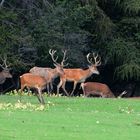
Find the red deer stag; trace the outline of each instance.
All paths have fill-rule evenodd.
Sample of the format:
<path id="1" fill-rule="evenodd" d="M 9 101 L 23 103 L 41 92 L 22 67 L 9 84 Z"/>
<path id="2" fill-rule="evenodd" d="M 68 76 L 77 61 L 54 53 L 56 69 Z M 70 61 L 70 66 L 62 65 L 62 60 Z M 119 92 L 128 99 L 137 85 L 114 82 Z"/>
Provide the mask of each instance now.
<path id="1" fill-rule="evenodd" d="M 77 83 L 81 83 L 85 82 L 85 80 L 93 74 L 99 74 L 99 71 L 97 70 L 97 66 L 101 65 L 101 60 L 100 56 L 98 59 L 98 53 L 96 56 L 95 53 L 93 53 L 93 58 L 92 58 L 89 58 L 91 54 L 89 54 L 91 53 L 87 54 L 87 61 L 92 65 L 88 66 L 88 69 L 84 70 L 79 68 L 75 69 L 64 69 L 64 73 L 65 73 L 64 75 L 60 75 L 60 82 L 57 87 L 57 94 L 59 94 L 59 90 L 62 85 L 62 88 L 67 95 L 68 97 L 69 95 L 65 88 L 66 81 L 73 81 L 74 83 L 73 89 L 71 93 L 70 92 L 70 96 L 72 96 L 77 84 Z M 94 63 L 93 65 L 93 59 L 94 58 L 95 65 Z"/>
<path id="2" fill-rule="evenodd" d="M 48 93 L 50 93 L 49 87 L 51 87 L 51 91 L 53 89 L 53 85 L 52 84 L 55 78 L 57 78 L 59 75 L 59 73 L 57 69 L 55 68 L 56 69 L 50 68 L 36 67 L 36 66 L 32 68 L 31 68 L 29 72 L 35 75 L 40 75 L 38 76 L 46 77 L 47 78 L 48 76 L 50 80 L 47 87 Z M 66 50 L 61 52 L 63 52 L 63 59 L 61 63 L 62 68 L 63 67 L 65 66 L 64 63 L 67 59 L 66 56 Z M 53 62 L 54 60 L 56 64 L 56 60 L 57 62 L 58 56 L 55 60 L 53 56 L 56 52 L 57 51 L 55 51 L 49 50 L 49 54 L 52 56 Z M 60 64 L 57 63 L 57 65 L 60 65 Z"/>
<path id="3" fill-rule="evenodd" d="M 63 69 L 63 65 L 60 64 L 56 62 L 58 58 L 59 57 L 55 58 L 54 59 L 54 54 L 57 52 L 53 50 L 50 50 L 49 52 L 56 68 L 54 70 L 53 68 L 53 73 L 50 73 L 49 72 L 45 75 L 43 76 L 35 75 L 31 73 L 26 73 L 21 76 L 20 75 L 21 89 L 21 93 L 25 87 L 30 88 L 35 88 L 37 90 L 38 94 L 37 96 L 40 103 L 44 104 L 45 103 L 42 95 L 42 90 L 49 84 L 52 79 L 52 74 L 54 73 L 56 76 L 63 75 L 64 73 Z M 65 58 L 65 53 L 62 61 L 62 62 L 66 60 L 64 60 Z"/>
<path id="4" fill-rule="evenodd" d="M 5 55 L 3 60 L 1 57 L 1 59 L 3 62 L 3 64 L 0 64 L 0 67 L 3 69 L 0 73 L 0 85 L 1 85 L 5 82 L 6 78 L 12 78 L 12 74 L 11 76 L 8 66 L 6 62 L 7 61 L 7 57 Z"/>
<path id="5" fill-rule="evenodd" d="M 98 95 L 104 98 L 115 98 L 114 94 L 112 92 L 109 87 L 105 84 L 100 83 L 96 82 L 88 82 L 84 83 L 81 83 L 81 85 L 83 92 L 84 96 L 86 97 L 90 95 Z M 123 93 L 118 96 L 121 97 L 125 94 L 126 94 L 126 91 L 123 91 L 125 92 L 121 92 Z"/>

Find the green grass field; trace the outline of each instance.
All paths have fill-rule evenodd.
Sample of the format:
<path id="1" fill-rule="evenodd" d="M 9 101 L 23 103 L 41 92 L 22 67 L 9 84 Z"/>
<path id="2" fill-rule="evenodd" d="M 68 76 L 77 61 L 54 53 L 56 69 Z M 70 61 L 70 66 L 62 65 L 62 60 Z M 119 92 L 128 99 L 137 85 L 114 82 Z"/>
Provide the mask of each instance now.
<path id="1" fill-rule="evenodd" d="M 2 95 L 4 96 L 0 96 L 0 102 L 1 106 L 0 111 L 0 140 L 125 140 L 140 140 L 140 100 L 132 99 L 112 99 L 90 98 L 74 97 L 70 98 L 66 97 L 49 97 L 45 96 L 46 105 L 44 110 L 32 110 L 27 108 L 23 109 L 8 107 L 3 109 L 1 104 L 10 103 L 13 105 L 18 102 L 19 96 Z M 28 97 L 29 96 L 22 96 L 22 103 L 25 104 L 29 102 L 33 105 L 38 105 L 38 101 L 36 97 L 32 96 Z"/>

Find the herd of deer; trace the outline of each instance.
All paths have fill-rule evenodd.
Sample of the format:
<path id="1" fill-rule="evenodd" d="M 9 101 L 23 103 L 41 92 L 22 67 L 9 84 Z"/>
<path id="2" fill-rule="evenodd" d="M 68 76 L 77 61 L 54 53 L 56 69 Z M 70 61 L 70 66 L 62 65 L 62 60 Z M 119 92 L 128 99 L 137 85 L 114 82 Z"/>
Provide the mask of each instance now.
<path id="1" fill-rule="evenodd" d="M 63 58 L 61 62 L 62 63 L 57 63 L 58 57 L 57 55 L 55 58 L 56 50 L 49 50 L 49 53 L 54 64 L 55 68 L 50 68 L 34 67 L 30 69 L 29 73 L 26 73 L 20 76 L 21 92 L 19 93 L 23 93 L 22 92 L 25 87 L 28 89 L 32 88 L 36 89 L 38 94 L 37 95 L 39 102 L 43 104 L 45 103 L 42 94 L 42 90 L 46 88 L 47 87 L 48 92 L 50 92 L 50 88 L 52 89 L 53 86 L 52 85 L 53 82 L 56 77 L 60 77 L 60 81 L 58 85 L 57 86 L 57 95 L 59 94 L 59 90 L 61 86 L 63 90 L 67 96 L 72 96 L 76 87 L 77 83 L 81 83 L 82 91 L 83 89 L 84 96 L 87 96 L 91 94 L 94 95 L 98 95 L 102 97 L 109 98 L 113 98 L 115 97 L 113 93 L 111 91 L 109 87 L 105 84 L 94 82 L 86 82 L 85 84 L 85 80 L 93 74 L 95 74 L 99 75 L 99 70 L 98 72 L 97 66 L 101 65 L 101 59 L 98 55 L 95 55 L 95 53 L 90 54 L 92 53 L 87 54 L 87 60 L 89 63 L 90 64 L 86 70 L 78 68 L 73 69 L 67 68 L 68 69 L 63 68 L 68 65 L 63 63 L 65 63 L 67 59 L 66 55 L 66 51 L 63 51 Z M 6 64 L 6 59 L 3 60 L 5 67 L 2 66 L 4 65 L 0 65 L 3 69 L 0 73 L 0 84 L 2 84 L 4 83 L 6 78 L 12 78 L 12 76 L 10 73 Z M 73 89 L 71 93 L 68 93 L 65 88 L 65 85 L 67 81 L 71 81 L 75 83 L 74 84 Z M 125 92 L 121 94 L 125 94 Z"/>

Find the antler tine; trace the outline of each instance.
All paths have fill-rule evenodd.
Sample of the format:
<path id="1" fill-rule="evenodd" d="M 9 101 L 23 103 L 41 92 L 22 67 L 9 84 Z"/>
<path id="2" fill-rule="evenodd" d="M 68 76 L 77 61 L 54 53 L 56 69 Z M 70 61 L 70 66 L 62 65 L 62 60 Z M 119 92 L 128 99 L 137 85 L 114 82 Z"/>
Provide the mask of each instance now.
<path id="1" fill-rule="evenodd" d="M 0 66 L 4 69 L 8 68 L 8 66 L 6 62 L 7 62 L 7 55 L 4 54 L 4 58 L 0 57 L 3 63 L 4 64 L 0 64 Z"/>
<path id="2" fill-rule="evenodd" d="M 66 57 L 67 50 L 64 50 L 62 51 L 64 55 L 63 54 L 63 58 L 61 64 L 63 67 L 68 65 L 68 62 L 67 64 L 63 64 L 68 60 L 68 57 Z"/>
<path id="3" fill-rule="evenodd" d="M 0 67 L 4 69 L 4 68 L 0 63 Z"/>
<path id="4" fill-rule="evenodd" d="M 49 53 L 50 54 L 52 59 L 54 63 L 59 64 L 57 63 L 58 57 L 58 55 L 55 59 L 54 56 L 56 52 L 56 50 L 51 50 L 50 48 Z"/>
<path id="5" fill-rule="evenodd" d="M 95 63 L 96 66 L 100 66 L 101 64 L 101 57 L 98 56 L 98 53 L 96 56 L 95 53 L 93 53 L 93 55 Z M 96 59 L 99 57 L 99 60 Z"/>
<path id="6" fill-rule="evenodd" d="M 8 67 L 7 63 L 6 65 L 7 59 L 7 55 L 4 55 L 4 64 L 7 69 Z"/>
<path id="7" fill-rule="evenodd" d="M 0 57 L 0 58 L 3 63 L 3 60 L 1 56 Z M 0 64 L 0 65 L 3 69 L 3 64 Z"/>
<path id="8" fill-rule="evenodd" d="M 86 57 L 87 57 L 87 61 L 91 64 L 92 63 L 92 59 L 89 59 L 91 53 L 88 53 Z"/>

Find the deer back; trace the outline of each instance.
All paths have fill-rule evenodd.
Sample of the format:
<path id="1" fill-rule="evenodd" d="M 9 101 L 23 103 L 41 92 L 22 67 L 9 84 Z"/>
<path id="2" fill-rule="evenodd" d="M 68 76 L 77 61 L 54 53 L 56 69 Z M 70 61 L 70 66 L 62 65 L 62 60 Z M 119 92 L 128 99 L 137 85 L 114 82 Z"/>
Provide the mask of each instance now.
<path id="1" fill-rule="evenodd" d="M 44 77 L 48 77 L 50 73 L 48 72 L 50 72 L 54 69 L 50 68 L 37 67 L 36 66 L 32 68 L 28 71 L 31 73 L 35 75 L 43 76 Z"/>
<path id="2" fill-rule="evenodd" d="M 45 89 L 45 87 L 49 81 L 47 81 L 44 77 L 37 75 L 35 75 L 30 73 L 26 73 L 20 76 L 21 87 L 22 86 L 26 86 L 31 88 L 35 88 L 39 87 L 43 89 L 44 87 Z"/>

